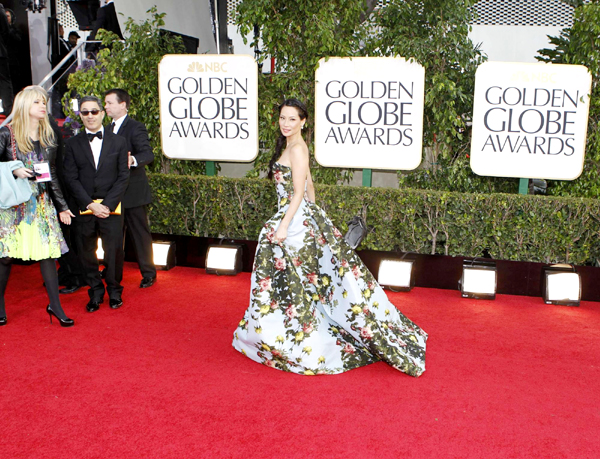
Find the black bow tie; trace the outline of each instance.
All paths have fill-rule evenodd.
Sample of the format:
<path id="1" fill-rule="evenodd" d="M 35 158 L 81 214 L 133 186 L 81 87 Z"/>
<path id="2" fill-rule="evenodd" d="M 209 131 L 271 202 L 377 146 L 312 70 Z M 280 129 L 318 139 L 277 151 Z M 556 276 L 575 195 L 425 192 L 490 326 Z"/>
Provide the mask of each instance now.
<path id="1" fill-rule="evenodd" d="M 95 133 L 87 133 L 88 140 L 91 142 L 95 137 L 96 137 L 101 140 L 103 136 L 101 131 L 99 131 Z"/>

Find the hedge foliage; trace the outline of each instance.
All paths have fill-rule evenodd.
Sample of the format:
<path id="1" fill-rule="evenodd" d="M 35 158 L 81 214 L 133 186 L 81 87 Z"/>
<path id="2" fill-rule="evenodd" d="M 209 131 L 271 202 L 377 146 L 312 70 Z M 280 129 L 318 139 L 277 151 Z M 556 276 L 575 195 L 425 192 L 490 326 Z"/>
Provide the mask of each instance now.
<path id="1" fill-rule="evenodd" d="M 594 199 L 504 194 L 477 194 L 424 190 L 379 188 L 364 188 L 330 185 L 316 185 L 317 202 L 343 232 L 347 229 L 347 221 L 354 215 L 361 214 L 373 229 L 362 243 L 361 249 L 388 251 L 410 251 L 427 254 L 479 257 L 486 252 L 496 259 L 553 263 L 566 262 L 582 265 L 596 262 L 600 257 L 600 201 Z M 256 240 L 264 222 L 275 213 L 277 204 L 274 186 L 265 179 L 149 174 L 155 197 L 150 213 L 153 233 Z"/>

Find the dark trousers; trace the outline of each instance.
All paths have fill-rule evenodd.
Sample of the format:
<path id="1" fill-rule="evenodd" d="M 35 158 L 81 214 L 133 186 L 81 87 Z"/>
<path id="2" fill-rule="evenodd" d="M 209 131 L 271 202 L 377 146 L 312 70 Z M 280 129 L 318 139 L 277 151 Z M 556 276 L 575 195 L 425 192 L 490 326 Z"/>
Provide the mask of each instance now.
<path id="1" fill-rule="evenodd" d="M 139 206 L 125 209 L 125 227 L 133 243 L 142 277 L 156 277 L 156 269 L 154 265 L 153 259 L 152 238 L 149 226 L 146 206 Z"/>
<path id="2" fill-rule="evenodd" d="M 76 225 L 74 221 L 72 225 L 65 225 L 60 221 L 60 226 L 66 243 L 69 249 L 69 251 L 61 256 L 58 260 L 59 266 L 58 272 L 59 280 L 59 285 L 70 287 L 75 286 L 81 286 L 85 284 L 85 277 L 83 272 L 76 242 Z"/>
<path id="3" fill-rule="evenodd" d="M 101 239 L 104 252 L 104 263 L 106 267 L 106 289 L 110 299 L 120 299 L 123 288 L 121 284 L 123 275 L 124 253 L 122 241 L 123 227 L 123 215 L 112 215 L 104 219 L 86 215 L 77 217 L 77 236 L 78 250 L 86 282 L 90 286 L 88 293 L 91 300 L 102 302 L 105 290 L 99 271 L 99 265 L 96 253 L 98 235 Z"/>

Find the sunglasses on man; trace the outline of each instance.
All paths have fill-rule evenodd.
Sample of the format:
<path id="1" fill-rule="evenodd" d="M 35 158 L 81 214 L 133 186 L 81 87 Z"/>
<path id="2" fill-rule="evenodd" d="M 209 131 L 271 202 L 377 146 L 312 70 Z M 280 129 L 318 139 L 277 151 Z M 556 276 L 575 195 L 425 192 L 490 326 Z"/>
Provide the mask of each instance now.
<path id="1" fill-rule="evenodd" d="M 95 116 L 99 114 L 102 110 L 96 109 L 92 109 L 94 110 L 82 110 L 80 111 L 80 115 L 84 116 L 88 116 L 90 113 Z"/>

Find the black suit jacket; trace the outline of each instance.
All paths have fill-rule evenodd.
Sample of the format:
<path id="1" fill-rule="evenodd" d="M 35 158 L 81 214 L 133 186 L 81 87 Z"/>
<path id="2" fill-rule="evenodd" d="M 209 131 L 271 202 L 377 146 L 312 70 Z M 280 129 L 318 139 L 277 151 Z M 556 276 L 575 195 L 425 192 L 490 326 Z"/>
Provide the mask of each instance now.
<path id="1" fill-rule="evenodd" d="M 61 37 L 59 37 L 59 42 L 58 46 L 59 50 L 58 51 L 59 57 L 59 61 L 63 59 L 71 50 L 72 49 L 70 44 L 68 41 Z"/>
<path id="2" fill-rule="evenodd" d="M 122 138 L 113 134 L 105 128 L 103 142 L 97 170 L 95 166 L 92 150 L 85 131 L 66 141 L 65 146 L 64 174 L 66 183 L 80 211 L 85 209 L 95 199 L 103 199 L 102 203 L 114 211 L 123 198 L 129 178 L 127 142 Z"/>
<path id="3" fill-rule="evenodd" d="M 131 208 L 149 204 L 152 200 L 151 190 L 148 181 L 145 170 L 145 166 L 153 162 L 154 156 L 149 140 L 147 130 L 144 124 L 126 116 L 117 133 L 117 135 L 126 139 L 128 144 L 128 149 L 135 158 L 137 162 L 137 166 L 130 169 L 130 177 L 129 184 L 123 199 L 123 204 L 125 208 Z"/>
<path id="4" fill-rule="evenodd" d="M 56 158 L 55 162 L 56 174 L 61 190 L 68 207 L 73 213 L 77 212 L 78 207 L 75 202 L 70 193 L 70 191 L 65 181 L 64 172 L 65 145 L 63 135 L 58 124 L 52 115 L 49 115 L 50 124 L 54 132 L 55 138 L 57 145 Z"/>

